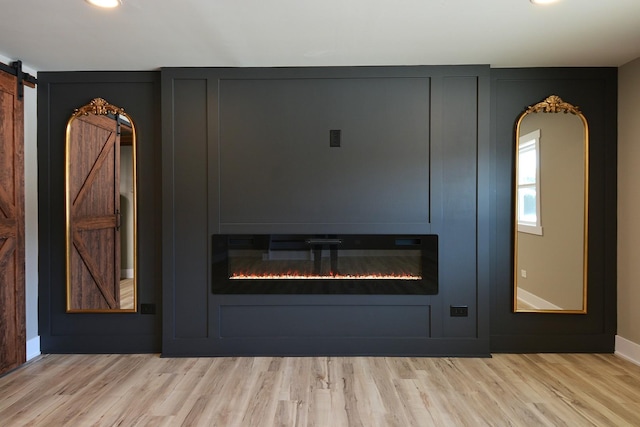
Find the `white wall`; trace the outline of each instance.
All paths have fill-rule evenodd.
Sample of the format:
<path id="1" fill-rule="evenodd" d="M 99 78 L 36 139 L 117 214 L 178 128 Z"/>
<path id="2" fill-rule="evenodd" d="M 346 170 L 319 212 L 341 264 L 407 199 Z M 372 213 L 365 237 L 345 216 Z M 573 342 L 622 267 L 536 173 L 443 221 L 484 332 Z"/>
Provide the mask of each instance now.
<path id="1" fill-rule="evenodd" d="M 640 364 L 640 246 L 640 221 L 638 221 L 640 209 L 640 59 L 639 58 L 619 68 L 618 105 L 618 227 L 617 266 L 618 282 L 617 286 L 618 326 L 618 336 L 616 342 L 616 352 Z"/>
<path id="2" fill-rule="evenodd" d="M 27 360 L 40 354 L 40 344 L 38 332 L 38 219 L 37 192 L 37 89 L 25 87 L 24 94 L 24 121 L 25 125 L 24 134 L 25 180 L 25 226 L 26 240 L 25 244 L 26 258 L 26 322 Z M 8 65 L 19 58 L 10 58 L 0 53 L 0 61 Z M 37 72 L 23 63 L 23 70 L 35 76 Z"/>

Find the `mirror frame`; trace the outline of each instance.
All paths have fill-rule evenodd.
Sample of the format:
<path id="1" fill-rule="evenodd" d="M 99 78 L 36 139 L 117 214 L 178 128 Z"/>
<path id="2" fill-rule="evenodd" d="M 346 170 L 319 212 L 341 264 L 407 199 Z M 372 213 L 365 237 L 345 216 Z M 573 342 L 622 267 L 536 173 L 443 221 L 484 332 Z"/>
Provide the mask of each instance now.
<path id="1" fill-rule="evenodd" d="M 133 119 L 126 113 L 124 109 L 111 104 L 102 98 L 94 98 L 90 103 L 74 110 L 66 125 L 65 144 L 65 223 L 66 245 L 66 313 L 137 313 L 138 299 L 138 263 L 137 198 L 137 133 Z M 73 308 L 71 296 L 72 284 L 71 258 L 73 243 L 71 224 L 71 194 L 70 169 L 71 161 L 70 157 L 71 129 L 72 124 L 78 117 L 91 115 L 106 116 L 113 115 L 116 121 L 120 115 L 129 122 L 132 134 L 132 185 L 133 195 L 132 199 L 133 233 L 133 308 Z"/>
<path id="2" fill-rule="evenodd" d="M 513 301 L 513 313 L 519 313 L 527 312 L 532 313 L 580 314 L 587 314 L 588 268 L 588 234 L 589 180 L 589 127 L 586 119 L 578 107 L 564 101 L 558 95 L 551 95 L 543 101 L 528 107 L 521 113 L 516 122 L 515 131 L 515 143 L 513 189 L 512 193 L 514 209 L 512 213 L 513 225 Z M 584 148 L 584 202 L 583 213 L 584 217 L 583 232 L 583 284 L 582 309 L 557 310 L 551 309 L 518 309 L 518 269 L 517 265 L 518 255 L 518 180 L 519 142 L 521 125 L 526 116 L 538 113 L 550 113 L 555 114 L 559 113 L 576 115 L 582 121 L 584 132 L 583 144 Z"/>

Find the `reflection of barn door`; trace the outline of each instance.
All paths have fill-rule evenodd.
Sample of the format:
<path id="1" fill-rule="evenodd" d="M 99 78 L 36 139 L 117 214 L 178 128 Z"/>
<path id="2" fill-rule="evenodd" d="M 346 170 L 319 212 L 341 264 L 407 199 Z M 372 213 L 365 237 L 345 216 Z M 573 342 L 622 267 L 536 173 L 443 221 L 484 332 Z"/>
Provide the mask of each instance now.
<path id="1" fill-rule="evenodd" d="M 25 248 L 24 211 L 23 104 L 16 96 L 17 88 L 17 78 L 0 71 L 0 375 L 26 362 L 25 299 Z"/>
<path id="2" fill-rule="evenodd" d="M 80 116 L 72 122 L 71 138 L 68 143 L 68 161 L 69 229 L 71 234 L 70 257 L 68 276 L 69 283 L 68 302 L 68 310 L 94 310 L 119 308 L 120 256 L 119 219 L 119 174 L 120 166 L 118 125 L 116 120 L 107 116 L 90 115 Z"/>

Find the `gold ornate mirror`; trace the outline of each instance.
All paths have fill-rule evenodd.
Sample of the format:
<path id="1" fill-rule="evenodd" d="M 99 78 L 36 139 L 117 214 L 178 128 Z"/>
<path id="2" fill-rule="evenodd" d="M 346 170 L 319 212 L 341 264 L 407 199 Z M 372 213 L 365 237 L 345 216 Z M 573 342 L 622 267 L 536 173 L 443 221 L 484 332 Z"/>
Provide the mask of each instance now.
<path id="1" fill-rule="evenodd" d="M 514 253 L 514 312 L 586 313 L 587 281 L 588 179 L 588 123 L 579 108 L 563 101 L 560 97 L 553 95 L 539 103 L 529 107 L 521 114 L 516 123 L 515 172 L 514 195 L 515 206 Z"/>
<path id="2" fill-rule="evenodd" d="M 136 133 L 133 120 L 123 109 L 110 104 L 102 98 L 95 98 L 90 103 L 75 110 L 67 124 L 65 152 L 66 265 L 67 312 L 135 312 L 137 307 L 137 252 Z"/>

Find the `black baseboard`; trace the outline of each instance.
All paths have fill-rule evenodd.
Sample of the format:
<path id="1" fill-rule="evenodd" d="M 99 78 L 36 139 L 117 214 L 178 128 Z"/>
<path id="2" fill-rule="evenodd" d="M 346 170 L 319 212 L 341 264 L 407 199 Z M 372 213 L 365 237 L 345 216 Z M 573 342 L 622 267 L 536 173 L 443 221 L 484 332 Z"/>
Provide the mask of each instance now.
<path id="1" fill-rule="evenodd" d="M 493 335 L 490 340 L 492 353 L 613 353 L 615 349 L 615 335 L 607 334 L 548 335 L 536 334 L 534 335 Z"/>
<path id="2" fill-rule="evenodd" d="M 287 338 L 276 339 L 270 338 L 236 338 L 232 339 L 182 339 L 163 344 L 162 357 L 212 357 L 221 356 L 228 357 L 235 356 L 256 357 L 260 356 L 283 357 L 317 357 L 326 356 L 355 357 L 359 356 L 378 357 L 490 357 L 489 341 L 485 339 L 450 339 L 366 338 L 297 338 L 293 339 Z"/>
<path id="3" fill-rule="evenodd" d="M 159 353 L 161 346 L 161 337 L 157 335 L 106 336 L 90 336 L 66 335 L 68 336 L 41 337 L 41 354 L 114 354 Z"/>

